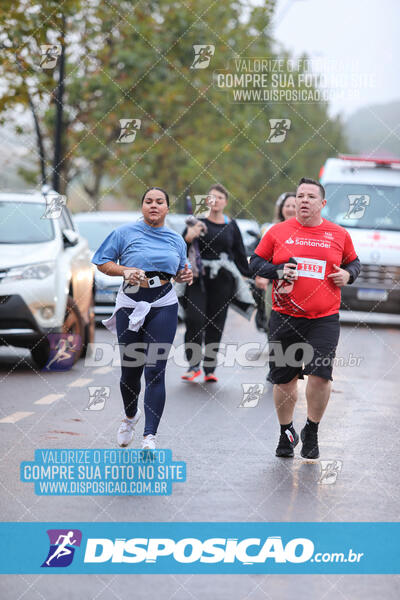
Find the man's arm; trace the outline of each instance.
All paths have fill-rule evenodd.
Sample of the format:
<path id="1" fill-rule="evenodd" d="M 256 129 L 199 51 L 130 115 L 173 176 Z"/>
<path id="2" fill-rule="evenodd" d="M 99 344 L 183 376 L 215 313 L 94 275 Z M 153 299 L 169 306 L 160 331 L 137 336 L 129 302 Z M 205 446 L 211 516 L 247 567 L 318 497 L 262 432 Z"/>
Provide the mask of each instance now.
<path id="1" fill-rule="evenodd" d="M 282 278 L 282 271 L 285 263 L 279 264 L 274 264 L 266 260 L 254 253 L 251 257 L 249 265 L 250 270 L 254 277 L 259 276 L 268 279 L 278 279 Z"/>
<path id="2" fill-rule="evenodd" d="M 357 255 L 350 235 L 348 231 L 346 231 L 345 236 L 343 252 L 341 268 L 348 272 L 351 275 L 347 283 L 348 284 L 352 284 L 358 276 L 360 272 L 361 266 L 360 260 Z"/>
<path id="3" fill-rule="evenodd" d="M 345 265 L 340 266 L 350 274 L 350 277 L 347 283 L 348 284 L 352 284 L 357 278 L 360 272 L 361 268 L 361 264 L 359 259 L 357 256 L 357 258 L 350 262 Z"/>
<path id="4" fill-rule="evenodd" d="M 250 259 L 249 267 L 254 277 L 259 276 L 268 279 L 278 279 L 282 278 L 282 270 L 285 263 L 279 264 L 272 264 L 274 249 L 275 241 L 272 234 L 275 227 L 273 227 L 267 231 L 259 243 Z M 277 273 L 279 269 L 281 273 Z"/>

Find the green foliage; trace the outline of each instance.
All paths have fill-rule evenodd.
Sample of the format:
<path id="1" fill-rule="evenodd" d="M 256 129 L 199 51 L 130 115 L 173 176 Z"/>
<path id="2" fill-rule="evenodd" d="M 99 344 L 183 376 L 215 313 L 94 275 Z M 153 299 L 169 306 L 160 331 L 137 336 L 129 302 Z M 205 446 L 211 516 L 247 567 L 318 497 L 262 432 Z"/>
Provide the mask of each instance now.
<path id="1" fill-rule="evenodd" d="M 265 0 L 264 5 L 252 8 L 248 2 L 221 0 L 210 4 L 209 0 L 157 1 L 138 3 L 133 0 L 101 0 L 55 2 L 6 0 L 1 4 L 4 14 L 0 28 L 0 38 L 5 46 L 0 72 L 6 83 L 0 102 L 0 114 L 28 104 L 28 89 L 39 112 L 48 154 L 51 158 L 55 111 L 53 91 L 56 84 L 56 72 L 38 69 L 39 43 L 60 41 L 60 9 L 66 14 L 66 71 L 64 105 L 64 159 L 62 165 L 62 178 L 65 187 L 73 180 L 80 180 L 96 209 L 104 196 L 122 198 L 132 207 L 137 206 L 143 189 L 151 184 L 165 187 L 174 199 L 173 204 L 178 212 L 183 210 L 185 195 L 205 193 L 212 182 L 221 181 L 230 191 L 230 213 L 234 215 L 267 220 L 272 214 L 274 201 L 281 192 L 293 189 L 301 175 L 317 177 L 319 169 L 327 157 L 346 150 L 340 121 L 329 118 L 325 104 L 233 104 L 226 93 L 213 86 L 213 72 L 226 69 L 235 57 L 273 57 L 270 25 L 274 2 Z M 289 118 L 293 123 L 284 144 L 267 144 L 269 118 Z M 216 51 L 207 69 L 191 69 L 194 44 L 213 44 Z M 133 144 L 117 144 L 121 118 L 139 118 L 142 123 Z M 17 69 L 16 55 L 23 69 Z"/>

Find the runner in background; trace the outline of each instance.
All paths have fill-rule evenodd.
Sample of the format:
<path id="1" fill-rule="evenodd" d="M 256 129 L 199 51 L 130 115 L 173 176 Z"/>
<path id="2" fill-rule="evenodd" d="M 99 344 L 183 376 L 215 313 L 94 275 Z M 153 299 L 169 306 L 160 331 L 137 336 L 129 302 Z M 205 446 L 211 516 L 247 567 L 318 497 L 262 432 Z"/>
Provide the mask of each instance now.
<path id="1" fill-rule="evenodd" d="M 293 415 L 297 397 L 297 379 L 308 375 L 306 390 L 307 408 L 307 421 L 301 432 L 302 446 L 301 455 L 305 458 L 315 459 L 319 457 L 318 436 L 318 427 L 327 406 L 330 394 L 332 377 L 332 365 L 339 337 L 339 311 L 342 286 L 353 283 L 360 271 L 360 262 L 355 252 L 350 235 L 344 228 L 322 218 L 321 212 L 326 203 L 324 187 L 318 182 L 307 178 L 301 178 L 296 193 L 296 216 L 271 227 L 262 239 L 250 261 L 250 267 L 254 274 L 273 280 L 273 307 L 269 324 L 270 368 L 268 379 L 274 384 L 273 395 L 281 430 L 276 456 L 292 457 L 299 438 L 293 426 Z M 302 351 L 294 356 L 289 351 L 294 344 L 302 344 Z M 275 352 L 278 344 L 281 352 Z M 280 361 L 283 352 L 285 359 Z"/>
<path id="2" fill-rule="evenodd" d="M 272 308 L 272 282 L 257 275 L 255 278 L 256 289 L 252 292 L 258 307 L 255 320 L 258 330 L 268 332 L 268 324 Z M 273 223 L 282 222 L 295 216 L 295 202 L 296 194 L 293 192 L 287 192 L 280 195 L 276 203 L 275 207 Z M 262 233 L 265 234 L 266 230 Z"/>
<path id="3" fill-rule="evenodd" d="M 220 184 L 215 184 L 210 189 L 210 212 L 208 217 L 198 219 L 198 223 L 187 227 L 182 234 L 189 247 L 197 239 L 199 252 L 193 285 L 186 288 L 185 298 L 186 312 L 185 354 L 189 365 L 188 371 L 181 376 L 184 381 L 193 381 L 201 375 L 201 364 L 203 360 L 204 382 L 216 382 L 217 378 L 214 372 L 216 367 L 216 358 L 225 323 L 229 305 L 232 300 L 238 301 L 240 288 L 242 287 L 244 304 L 246 303 L 246 291 L 248 296 L 248 307 L 254 306 L 251 294 L 242 276 L 251 277 L 248 261 L 239 227 L 234 219 L 229 219 L 224 213 L 228 198 L 228 191 Z M 202 351 L 204 345 L 204 356 Z"/>
<path id="4" fill-rule="evenodd" d="M 281 194 L 276 202 L 273 222 L 275 223 L 282 222 L 291 218 L 295 216 L 296 212 L 296 206 L 295 202 L 296 198 L 296 192 L 287 192 L 282 194 Z"/>

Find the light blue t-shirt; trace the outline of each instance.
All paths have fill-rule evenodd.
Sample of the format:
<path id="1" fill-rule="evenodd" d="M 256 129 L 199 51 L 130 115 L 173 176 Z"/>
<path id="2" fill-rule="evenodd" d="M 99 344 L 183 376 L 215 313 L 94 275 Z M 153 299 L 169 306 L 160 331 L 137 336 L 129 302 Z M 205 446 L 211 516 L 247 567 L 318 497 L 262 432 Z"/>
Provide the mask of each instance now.
<path id="1" fill-rule="evenodd" d="M 112 261 L 127 267 L 134 267 L 149 271 L 160 271 L 174 275 L 180 270 L 184 268 L 186 263 L 190 266 L 187 256 L 187 249 L 186 244 L 182 236 L 165 226 L 155 228 L 148 225 L 143 221 L 137 221 L 120 226 L 110 233 L 95 253 L 91 262 L 97 265 Z"/>

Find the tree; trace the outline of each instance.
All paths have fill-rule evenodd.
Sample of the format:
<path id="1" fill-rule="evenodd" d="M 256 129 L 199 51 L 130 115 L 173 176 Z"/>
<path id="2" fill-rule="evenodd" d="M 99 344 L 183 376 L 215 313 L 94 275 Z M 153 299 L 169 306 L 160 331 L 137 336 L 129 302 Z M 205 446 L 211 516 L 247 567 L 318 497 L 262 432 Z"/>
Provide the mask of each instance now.
<path id="1" fill-rule="evenodd" d="M 42 68 L 44 46 L 57 47 L 63 43 L 63 24 L 65 17 L 69 17 L 80 9 L 80 0 L 67 0 L 63 4 L 63 12 L 60 12 L 59 3 L 54 0 L 32 3 L 27 0 L 16 2 L 5 0 L 1 4 L 0 21 L 0 42 L 1 52 L 0 71 L 3 83 L 3 92 L 0 97 L 0 110 L 2 121 L 8 116 L 15 114 L 16 107 L 27 108 L 32 117 L 36 139 L 36 147 L 32 148 L 37 157 L 40 169 L 40 182 L 45 183 L 48 178 L 47 173 L 53 170 L 52 149 L 54 121 L 51 132 L 47 129 L 44 116 L 47 107 L 54 111 L 53 105 L 57 102 L 56 91 L 57 68 Z M 23 133 L 25 128 L 17 122 L 15 126 L 16 135 Z M 24 167 L 23 173 L 28 180 L 33 176 L 28 167 Z M 65 180 L 63 186 L 65 190 L 69 180 Z"/>
<path id="2" fill-rule="evenodd" d="M 98 209 L 105 196 L 121 197 L 132 206 L 137 206 L 143 189 L 153 184 L 164 187 L 171 193 L 173 207 L 182 211 L 186 194 L 204 194 L 212 182 L 221 181 L 230 190 L 230 214 L 266 220 L 272 213 L 274 201 L 281 192 L 293 189 L 298 178 L 305 174 L 316 177 L 325 157 L 345 149 L 340 120 L 329 118 L 326 104 L 233 103 L 228 92 L 220 91 L 215 84 L 215 73 L 232 67 L 233 59 L 247 56 L 272 57 L 271 16 L 275 2 L 264 0 L 263 6 L 251 7 L 247 2 L 224 0 L 210 4 L 209 0 L 155 0 L 139 4 L 131 0 L 87 1 L 65 0 L 62 15 L 54 2 L 20 0 L 13 3 L 6 0 L 5 16 L 0 27 L 0 41 L 21 60 L 23 72 L 18 71 L 18 63 L 7 56 L 0 66 L 0 71 L 6 82 L 0 102 L 0 112 L 12 111 L 18 103 L 29 108 L 29 96 L 34 103 L 44 154 L 52 155 L 57 104 L 54 95 L 56 72 L 45 72 L 36 66 L 40 43 L 64 41 L 65 47 L 65 89 L 63 97 L 63 155 L 59 163 L 61 189 L 65 190 L 72 181 L 78 182 L 89 198 L 87 209 Z M 284 143 L 267 144 L 269 118 L 289 118 L 292 124 Z M 206 69 L 191 68 L 195 56 L 193 47 L 200 44 L 216 47 Z M 136 119 L 136 136 L 132 144 L 118 143 L 121 119 Z M 65 17 L 65 36 L 61 33 Z"/>

